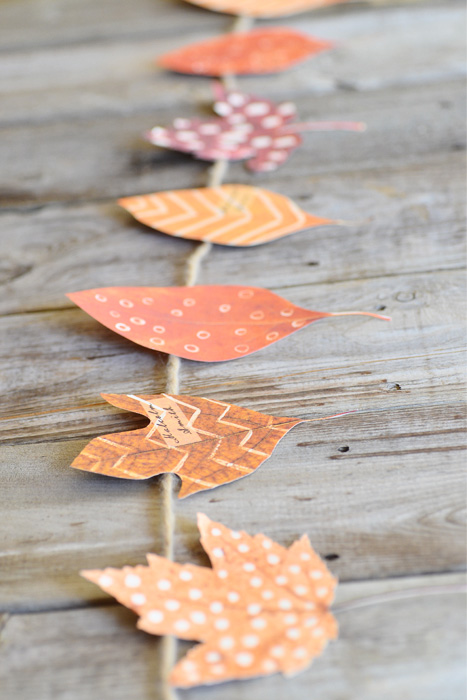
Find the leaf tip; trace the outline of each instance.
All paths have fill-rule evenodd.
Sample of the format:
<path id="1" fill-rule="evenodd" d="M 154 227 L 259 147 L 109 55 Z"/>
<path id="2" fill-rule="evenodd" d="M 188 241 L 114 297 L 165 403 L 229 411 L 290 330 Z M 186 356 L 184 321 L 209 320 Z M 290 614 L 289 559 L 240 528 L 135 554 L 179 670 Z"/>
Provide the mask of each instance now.
<path id="1" fill-rule="evenodd" d="M 337 222 L 337 220 L 311 215 L 313 214 L 306 213 L 306 223 L 311 227 L 316 227 L 328 225 L 335 225 Z"/>
<path id="2" fill-rule="evenodd" d="M 204 532 L 212 521 L 210 519 L 207 515 L 201 512 L 197 512 L 197 524 L 199 531 L 203 536 Z"/>
<path id="3" fill-rule="evenodd" d="M 142 131 L 142 135 L 143 139 L 154 145 L 158 145 L 154 138 L 153 131 L 154 130 L 148 130 L 143 132 Z"/>
<path id="4" fill-rule="evenodd" d="M 98 580 L 101 575 L 102 575 L 102 571 L 100 570 L 90 570 L 84 569 L 79 571 L 79 575 L 89 581 L 98 585 Z"/>
<path id="5" fill-rule="evenodd" d="M 116 399 L 119 395 L 117 394 L 105 393 L 101 393 L 100 396 L 106 401 L 109 403 L 112 403 L 112 399 Z"/>

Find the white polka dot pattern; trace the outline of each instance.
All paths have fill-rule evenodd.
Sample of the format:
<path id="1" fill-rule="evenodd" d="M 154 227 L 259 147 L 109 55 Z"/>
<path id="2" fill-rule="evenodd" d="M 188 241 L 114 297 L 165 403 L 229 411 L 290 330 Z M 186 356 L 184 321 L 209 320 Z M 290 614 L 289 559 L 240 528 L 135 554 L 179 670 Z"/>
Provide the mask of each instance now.
<path id="1" fill-rule="evenodd" d="M 311 659 L 322 651 L 328 639 L 336 636 L 337 628 L 333 617 L 328 610 L 336 582 L 304 536 L 287 549 L 261 535 L 251 536 L 244 532 L 230 529 L 200 514 L 198 520 L 202 545 L 211 558 L 213 568 L 177 564 L 155 555 L 148 555 L 148 566 L 83 572 L 86 578 L 95 582 L 139 614 L 139 628 L 154 634 L 174 634 L 184 639 L 201 640 L 174 669 L 171 680 L 175 684 L 183 687 L 237 678 L 245 678 L 279 671 L 294 673 L 308 665 Z M 313 615 L 308 612 L 309 604 L 315 608 Z"/>
<path id="2" fill-rule="evenodd" d="M 177 118 L 170 128 L 156 127 L 147 133 L 147 139 L 155 145 L 190 153 L 203 160 L 214 161 L 220 159 L 237 160 L 248 159 L 247 166 L 250 170 L 258 172 L 267 172 L 277 169 L 288 157 L 290 153 L 302 143 L 302 139 L 298 132 L 309 129 L 309 124 L 294 124 L 295 107 L 292 103 L 276 104 L 269 100 L 252 95 L 242 94 L 237 91 L 229 92 L 219 84 L 215 84 L 216 101 L 214 105 L 214 111 L 221 116 L 212 120 L 191 119 L 183 120 L 183 128 Z M 362 124 L 349 122 L 324 122 L 322 128 L 326 130 L 362 130 Z M 319 124 L 314 123 L 312 128 L 319 131 Z"/>

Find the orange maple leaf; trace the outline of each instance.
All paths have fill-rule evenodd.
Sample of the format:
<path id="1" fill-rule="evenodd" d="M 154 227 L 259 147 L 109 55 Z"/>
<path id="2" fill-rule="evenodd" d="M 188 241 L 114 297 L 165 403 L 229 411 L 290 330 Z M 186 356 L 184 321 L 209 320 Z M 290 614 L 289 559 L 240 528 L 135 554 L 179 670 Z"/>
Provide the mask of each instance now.
<path id="1" fill-rule="evenodd" d="M 244 532 L 233 531 L 199 513 L 198 522 L 202 544 L 212 563 L 212 568 L 178 564 L 153 554 L 147 555 L 149 566 L 142 566 L 81 571 L 83 576 L 96 584 L 139 615 L 138 627 L 154 635 L 174 635 L 183 639 L 201 641 L 174 667 L 170 680 L 173 685 L 183 687 L 270 674 L 279 671 L 288 675 L 296 673 L 307 667 L 312 659 L 321 653 L 328 640 L 337 637 L 337 624 L 329 609 L 337 582 L 312 548 L 306 535 L 295 541 L 288 550 L 261 534 L 253 537 Z"/>
<path id="2" fill-rule="evenodd" d="M 78 469 L 126 479 L 146 479 L 161 473 L 174 472 L 181 478 L 182 483 L 179 498 L 248 476 L 270 456 L 280 439 L 286 435 L 291 428 L 307 419 L 276 417 L 226 403 L 205 398 L 186 396 L 174 396 L 166 394 L 137 396 L 133 395 L 101 394 L 107 401 L 115 406 L 147 416 L 151 422 L 143 429 L 110 434 L 93 439 L 70 465 Z"/>

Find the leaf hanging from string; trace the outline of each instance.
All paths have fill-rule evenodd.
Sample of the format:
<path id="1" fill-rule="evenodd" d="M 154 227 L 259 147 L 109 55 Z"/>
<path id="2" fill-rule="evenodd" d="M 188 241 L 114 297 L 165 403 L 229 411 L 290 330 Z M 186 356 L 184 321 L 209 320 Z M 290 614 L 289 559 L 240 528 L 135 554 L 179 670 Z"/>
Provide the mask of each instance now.
<path id="1" fill-rule="evenodd" d="M 190 2 L 210 10 L 231 14 L 252 16 L 253 17 L 270 17 L 291 15 L 335 4 L 339 4 L 349 0 L 187 0 Z"/>
<path id="2" fill-rule="evenodd" d="M 303 211 L 289 198 L 261 188 L 244 185 L 229 184 L 213 188 L 203 188 L 168 191 L 119 199 L 119 204 L 129 211 L 137 220 L 153 228 L 174 236 L 232 246 L 251 246 L 265 243 L 304 229 L 338 222 L 314 216 Z"/>
<path id="3" fill-rule="evenodd" d="M 214 110 L 220 117 L 207 120 L 180 118 L 175 119 L 171 128 L 155 127 L 146 134 L 146 138 L 155 145 L 193 154 L 198 158 L 209 161 L 224 160 L 239 160 L 248 159 L 247 166 L 251 171 L 266 172 L 276 170 L 302 142 L 301 131 L 331 131 L 335 130 L 362 131 L 366 127 L 360 122 L 313 122 L 297 123 L 293 121 L 296 115 L 296 106 L 289 101 L 277 105 L 272 101 L 236 91 L 226 91 L 218 82 L 214 86 L 217 100 L 214 104 Z"/>
<path id="4" fill-rule="evenodd" d="M 173 669 L 170 680 L 173 686 L 185 687 L 269 675 L 278 671 L 290 676 L 304 670 L 316 656 L 322 653 L 328 641 L 337 637 L 337 622 L 329 610 L 337 582 L 310 544 L 308 537 L 304 535 L 287 549 L 261 534 L 251 536 L 245 532 L 234 531 L 200 513 L 197 520 L 202 544 L 212 563 L 212 569 L 189 564 L 181 565 L 152 554 L 147 555 L 148 566 L 142 566 L 81 571 L 82 575 L 139 615 L 137 626 L 146 632 L 157 635 L 173 635 L 183 639 L 199 641 Z"/>
<path id="5" fill-rule="evenodd" d="M 276 27 L 277 28 L 257 29 L 245 33 L 229 34 L 213 39 L 193 44 L 163 55 L 158 60 L 159 65 L 176 72 L 219 77 L 226 74 L 257 74 L 277 72 L 285 69 L 333 46 L 332 42 L 314 38 L 288 28 Z"/>
<path id="6" fill-rule="evenodd" d="M 177 473 L 182 482 L 179 498 L 221 485 L 249 475 L 269 458 L 281 438 L 304 419 L 271 416 L 223 402 L 193 396 L 102 394 L 106 401 L 120 408 L 147 416 L 151 422 L 144 429 L 111 434 L 93 439 L 73 462 L 71 466 L 78 469 L 126 479 L 145 479 L 167 472 Z"/>
<path id="7" fill-rule="evenodd" d="M 240 358 L 259 350 L 322 318 L 343 315 L 364 315 L 389 320 L 388 317 L 366 312 L 329 313 L 309 310 L 295 305 L 266 289 L 233 285 L 202 285 L 194 287 L 113 287 L 93 289 L 67 294 L 70 299 L 106 327 L 142 346 L 188 359 L 210 362 Z"/>

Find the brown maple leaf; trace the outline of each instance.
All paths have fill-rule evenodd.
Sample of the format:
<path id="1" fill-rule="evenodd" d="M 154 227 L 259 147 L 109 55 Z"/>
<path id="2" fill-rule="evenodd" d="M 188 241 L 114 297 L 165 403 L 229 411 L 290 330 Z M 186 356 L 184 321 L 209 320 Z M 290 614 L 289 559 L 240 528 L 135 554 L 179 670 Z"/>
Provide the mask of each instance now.
<path id="1" fill-rule="evenodd" d="M 80 453 L 71 466 L 78 469 L 126 479 L 146 479 L 161 473 L 172 472 L 178 475 L 182 482 L 179 498 L 235 480 L 250 474 L 270 456 L 279 441 L 294 426 L 306 420 L 286 417 L 276 417 L 226 403 L 205 398 L 186 396 L 174 396 L 166 394 L 137 396 L 131 395 L 101 394 L 107 401 L 115 406 L 147 416 L 151 422 L 143 429 L 111 434 L 93 439 Z"/>
<path id="2" fill-rule="evenodd" d="M 81 573 L 139 615 L 138 627 L 154 635 L 174 635 L 183 639 L 201 641 L 172 669 L 171 684 L 183 687 L 270 674 L 279 671 L 287 675 L 296 673 L 307 667 L 312 659 L 321 653 L 328 640 L 337 637 L 337 624 L 329 609 L 337 582 L 312 548 L 306 535 L 286 549 L 260 533 L 253 537 L 244 532 L 235 532 L 199 513 L 198 522 L 202 544 L 212 563 L 212 568 L 178 564 L 153 554 L 147 556 L 149 566 L 125 567 L 121 569 L 88 570 Z"/>

